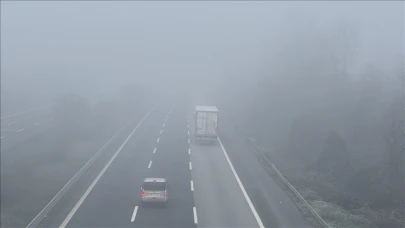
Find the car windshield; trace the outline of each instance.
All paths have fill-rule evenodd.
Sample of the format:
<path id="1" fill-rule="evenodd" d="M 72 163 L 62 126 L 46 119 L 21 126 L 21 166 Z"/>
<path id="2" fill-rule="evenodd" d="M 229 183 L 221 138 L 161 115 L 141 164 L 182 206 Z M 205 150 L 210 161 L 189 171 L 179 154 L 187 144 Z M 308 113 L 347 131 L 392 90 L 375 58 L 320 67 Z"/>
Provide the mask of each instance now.
<path id="1" fill-rule="evenodd" d="M 143 187 L 144 190 L 149 191 L 164 191 L 166 187 L 166 184 L 162 182 L 144 182 Z"/>

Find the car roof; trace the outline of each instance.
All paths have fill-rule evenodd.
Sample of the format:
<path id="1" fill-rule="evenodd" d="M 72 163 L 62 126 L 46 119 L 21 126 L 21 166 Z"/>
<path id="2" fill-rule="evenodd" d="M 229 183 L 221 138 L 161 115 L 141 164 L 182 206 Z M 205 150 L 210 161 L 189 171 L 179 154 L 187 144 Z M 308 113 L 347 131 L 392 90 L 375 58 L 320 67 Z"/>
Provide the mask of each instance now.
<path id="1" fill-rule="evenodd" d="M 144 182 L 166 182 L 166 179 L 164 178 L 146 178 L 145 177 Z"/>

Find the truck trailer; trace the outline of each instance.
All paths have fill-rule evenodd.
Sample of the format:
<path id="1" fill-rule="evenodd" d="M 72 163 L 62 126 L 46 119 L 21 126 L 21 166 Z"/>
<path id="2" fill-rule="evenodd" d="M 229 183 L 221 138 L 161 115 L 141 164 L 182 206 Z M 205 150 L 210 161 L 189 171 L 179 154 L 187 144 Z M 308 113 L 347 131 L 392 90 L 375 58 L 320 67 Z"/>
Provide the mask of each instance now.
<path id="1" fill-rule="evenodd" d="M 217 141 L 218 137 L 218 109 L 214 106 L 196 106 L 196 109 L 194 114 L 195 128 L 195 138 L 196 142 L 213 142 Z"/>

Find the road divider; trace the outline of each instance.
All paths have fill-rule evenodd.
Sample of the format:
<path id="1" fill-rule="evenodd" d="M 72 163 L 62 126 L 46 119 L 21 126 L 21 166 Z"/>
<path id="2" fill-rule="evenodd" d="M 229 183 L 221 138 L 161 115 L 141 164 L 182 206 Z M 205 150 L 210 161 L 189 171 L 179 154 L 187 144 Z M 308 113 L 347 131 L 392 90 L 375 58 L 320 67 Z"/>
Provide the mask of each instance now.
<path id="1" fill-rule="evenodd" d="M 323 219 L 313 208 L 305 199 L 296 189 L 281 173 L 276 167 L 260 150 L 260 149 L 255 146 L 256 145 L 251 144 L 251 148 L 253 152 L 255 152 L 258 158 L 259 158 L 259 162 L 264 163 L 265 167 L 274 171 L 281 180 L 294 195 L 301 201 L 314 217 L 323 228 L 331 228 Z"/>

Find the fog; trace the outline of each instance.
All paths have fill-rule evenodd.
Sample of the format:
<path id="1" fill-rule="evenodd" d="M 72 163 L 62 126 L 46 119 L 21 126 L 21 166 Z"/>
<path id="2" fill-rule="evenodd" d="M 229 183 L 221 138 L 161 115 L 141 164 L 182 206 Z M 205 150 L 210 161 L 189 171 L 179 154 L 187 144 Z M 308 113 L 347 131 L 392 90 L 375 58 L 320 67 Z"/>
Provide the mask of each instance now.
<path id="1" fill-rule="evenodd" d="M 73 91 L 94 98 L 130 80 L 147 83 L 151 83 L 155 86 L 185 87 L 194 83 L 198 86 L 205 86 L 210 77 L 218 81 L 225 76 L 242 77 L 249 81 L 248 77 L 270 70 L 264 68 L 279 57 L 280 47 L 291 46 L 297 40 L 304 39 L 312 29 L 320 26 L 328 28 L 343 22 L 348 23 L 356 29 L 356 65 L 353 70 L 370 63 L 385 69 L 392 69 L 394 62 L 402 52 L 400 48 L 403 37 L 403 8 L 400 2 L 383 3 L 379 2 L 359 3 L 337 2 L 318 3 L 272 2 L 166 2 L 117 2 L 2 2 L 1 17 L 1 62 L 2 90 L 19 91 L 28 91 L 32 94 L 43 93 L 43 97 L 63 91 Z M 316 48 L 312 50 L 304 50 L 305 46 L 294 49 L 299 59 L 307 52 L 317 52 Z"/>
<path id="2" fill-rule="evenodd" d="M 134 112 L 133 107 L 163 103 L 181 103 L 180 96 L 188 100 L 184 105 L 192 106 L 198 104 L 217 105 L 225 120 L 243 128 L 247 135 L 255 138 L 269 148 L 277 148 L 277 152 L 267 151 L 282 171 L 298 182 L 309 178 L 302 170 L 316 176 L 330 172 L 321 169 L 332 160 L 328 151 L 343 150 L 345 155 L 336 159 L 336 167 L 343 173 L 339 176 L 326 176 L 324 182 L 333 182 L 341 192 L 364 202 L 377 198 L 386 199 L 389 194 L 379 189 L 365 194 L 363 190 L 346 187 L 364 177 L 364 169 L 372 167 L 366 173 L 384 173 L 374 179 L 382 180 L 386 176 L 387 160 L 404 160 L 404 155 L 394 158 L 393 152 L 405 147 L 404 136 L 395 136 L 394 128 L 404 117 L 398 107 L 403 107 L 405 32 L 404 2 L 398 1 L 369 1 L 353 2 L 343 1 L 309 2 L 277 1 L 233 2 L 224 1 L 216 2 L 165 2 L 119 1 L 85 2 L 69 1 L 47 2 L 2 2 L 1 8 L 1 113 L 11 113 L 53 104 L 68 94 L 80 95 L 83 100 L 80 107 L 90 107 L 101 112 L 110 111 L 108 115 L 96 118 L 100 124 L 107 118 L 120 119 L 119 114 L 113 112 L 113 106 L 97 106 L 100 102 L 113 101 Z M 322 199 L 337 199 L 334 190 L 322 185 L 318 193 Z M 327 143 L 334 141 L 344 145 L 337 149 Z M 342 207 L 346 205 L 336 200 L 328 200 Z M 402 167 L 396 179 L 403 180 Z M 375 208 L 386 208 L 375 202 Z M 355 179 L 349 179 L 350 174 L 357 175 Z M 401 189 L 405 184 L 391 188 Z M 72 118 L 85 118 L 83 114 Z M 351 165 L 347 168 L 348 159 Z"/>

